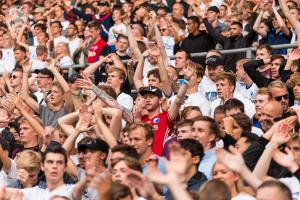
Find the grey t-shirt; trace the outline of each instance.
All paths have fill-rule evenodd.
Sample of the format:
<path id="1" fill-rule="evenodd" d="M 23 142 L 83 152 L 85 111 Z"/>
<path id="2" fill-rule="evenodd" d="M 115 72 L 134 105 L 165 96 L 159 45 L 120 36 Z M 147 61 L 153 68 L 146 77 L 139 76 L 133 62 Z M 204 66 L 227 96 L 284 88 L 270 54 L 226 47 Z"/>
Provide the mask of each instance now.
<path id="1" fill-rule="evenodd" d="M 57 128 L 58 126 L 58 119 L 63 116 L 67 114 L 68 114 L 67 106 L 65 104 L 62 110 L 58 111 L 54 111 L 47 107 L 47 106 L 39 104 L 39 110 L 40 116 L 42 120 L 44 127 L 49 126 L 53 126 L 51 127 Z"/>

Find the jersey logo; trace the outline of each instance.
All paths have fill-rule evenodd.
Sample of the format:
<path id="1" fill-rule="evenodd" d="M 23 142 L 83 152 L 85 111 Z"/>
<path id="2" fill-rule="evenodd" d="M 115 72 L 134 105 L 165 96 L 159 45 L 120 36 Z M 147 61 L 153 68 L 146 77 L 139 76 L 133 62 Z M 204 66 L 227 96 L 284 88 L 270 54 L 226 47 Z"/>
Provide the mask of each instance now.
<path id="1" fill-rule="evenodd" d="M 156 124 L 160 122 L 160 118 L 156 117 L 158 118 L 154 118 L 153 120 L 153 124 L 154 123 Z"/>

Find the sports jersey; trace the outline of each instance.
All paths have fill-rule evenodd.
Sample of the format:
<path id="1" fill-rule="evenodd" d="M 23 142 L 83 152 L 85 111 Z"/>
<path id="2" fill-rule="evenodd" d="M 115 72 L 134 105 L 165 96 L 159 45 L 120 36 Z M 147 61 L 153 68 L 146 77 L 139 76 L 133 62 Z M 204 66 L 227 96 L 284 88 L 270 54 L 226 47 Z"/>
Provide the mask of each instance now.
<path id="1" fill-rule="evenodd" d="M 164 111 L 166 112 L 163 112 L 151 119 L 147 115 L 142 117 L 142 121 L 145 122 L 149 122 L 153 127 L 155 132 L 154 137 L 154 142 L 152 147 L 152 151 L 157 155 L 161 156 L 163 152 L 163 148 L 165 143 L 166 142 L 168 137 L 170 136 L 173 130 L 174 125 L 173 122 L 170 121 L 168 114 L 168 112 Z"/>
<path id="2" fill-rule="evenodd" d="M 88 59 L 87 57 L 88 63 L 92 63 L 96 62 L 101 54 L 103 49 L 104 49 L 104 47 L 108 46 L 106 42 L 103 40 L 101 39 L 99 40 L 90 47 L 88 51 Z"/>

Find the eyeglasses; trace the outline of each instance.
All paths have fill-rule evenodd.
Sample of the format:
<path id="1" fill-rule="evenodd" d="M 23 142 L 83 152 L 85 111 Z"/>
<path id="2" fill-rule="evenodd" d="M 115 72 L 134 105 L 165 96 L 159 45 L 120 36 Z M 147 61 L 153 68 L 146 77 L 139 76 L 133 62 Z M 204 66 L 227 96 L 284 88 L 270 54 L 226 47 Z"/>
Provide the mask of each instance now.
<path id="1" fill-rule="evenodd" d="M 10 78 L 11 79 L 12 79 L 21 78 L 15 75 L 11 75 Z"/>
<path id="2" fill-rule="evenodd" d="M 286 100 L 289 98 L 289 94 L 285 94 L 285 95 L 275 97 L 273 98 L 277 101 L 282 101 L 282 97 L 285 101 Z"/>
<path id="3" fill-rule="evenodd" d="M 115 63 L 111 62 L 106 62 L 105 65 L 113 65 Z"/>

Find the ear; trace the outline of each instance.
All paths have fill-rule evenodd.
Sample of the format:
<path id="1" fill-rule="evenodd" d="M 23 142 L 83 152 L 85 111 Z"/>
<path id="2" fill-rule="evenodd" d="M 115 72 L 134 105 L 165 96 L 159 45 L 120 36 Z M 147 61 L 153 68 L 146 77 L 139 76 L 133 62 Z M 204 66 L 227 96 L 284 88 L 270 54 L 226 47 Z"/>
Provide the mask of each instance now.
<path id="1" fill-rule="evenodd" d="M 163 97 L 159 98 L 159 104 L 160 106 L 163 102 L 163 98 L 161 98 Z"/>
<path id="2" fill-rule="evenodd" d="M 214 134 L 210 134 L 208 137 L 209 141 L 212 142 L 216 139 L 216 135 Z"/>
<path id="3" fill-rule="evenodd" d="M 201 156 L 193 156 L 192 159 L 192 163 L 195 165 L 199 163 L 201 158 L 199 157 Z"/>
<path id="4" fill-rule="evenodd" d="M 102 160 L 106 160 L 104 159 L 108 156 L 107 155 L 106 153 L 101 153 L 100 156 L 101 161 Z"/>
<path id="5" fill-rule="evenodd" d="M 231 85 L 233 86 L 230 86 L 230 91 L 232 91 L 232 94 L 235 90 L 235 86 Z"/>
<path id="6" fill-rule="evenodd" d="M 148 146 L 152 147 L 153 143 L 153 139 L 151 138 L 152 139 L 147 139 L 146 141 Z"/>

